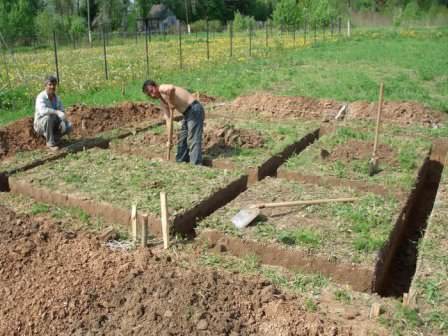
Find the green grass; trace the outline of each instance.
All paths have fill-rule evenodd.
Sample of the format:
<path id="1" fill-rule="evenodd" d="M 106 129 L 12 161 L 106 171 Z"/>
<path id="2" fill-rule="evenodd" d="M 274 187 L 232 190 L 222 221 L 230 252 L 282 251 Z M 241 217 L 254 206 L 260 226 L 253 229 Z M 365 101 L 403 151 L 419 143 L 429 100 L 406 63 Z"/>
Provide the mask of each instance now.
<path id="1" fill-rule="evenodd" d="M 313 254 L 322 254 L 341 261 L 370 265 L 375 262 L 376 252 L 386 243 L 402 204 L 393 196 L 386 197 L 368 193 L 360 194 L 347 187 L 339 187 L 335 188 L 312 185 L 278 179 L 268 178 L 254 185 L 230 203 L 199 223 L 199 230 L 208 229 L 215 229 L 241 238 L 276 244 L 309 252 Z M 252 204 L 281 201 L 347 197 L 347 195 L 360 198 L 352 203 L 331 203 L 301 207 L 281 208 L 277 210 L 263 209 L 260 216 L 249 226 L 242 230 L 236 229 L 230 220 L 240 209 Z"/>
<path id="2" fill-rule="evenodd" d="M 423 164 L 424 158 L 428 155 L 431 144 L 430 139 L 424 136 L 420 137 L 410 136 L 412 131 L 397 132 L 395 127 L 383 126 L 380 143 L 389 146 L 393 153 L 392 162 L 386 162 L 379 158 L 379 167 L 381 171 L 373 176 L 369 176 L 369 163 L 371 155 L 369 150 L 365 153 L 365 157 L 352 157 L 348 160 L 331 160 L 331 153 L 340 146 L 346 144 L 350 141 L 360 141 L 366 144 L 368 149 L 373 146 L 374 133 L 372 123 L 354 123 L 338 127 L 334 132 L 325 135 L 298 155 L 292 157 L 285 163 L 285 169 L 298 172 L 304 175 L 333 176 L 340 178 L 358 180 L 385 186 L 392 190 L 391 187 L 405 190 L 409 190 L 414 184 L 418 168 Z M 321 157 L 321 149 L 330 152 L 330 159 Z"/>
<path id="3" fill-rule="evenodd" d="M 60 160 L 48 163 L 23 173 L 19 173 L 18 177 L 53 190 L 68 193 L 80 193 L 99 201 L 105 201 L 125 209 L 130 209 L 133 204 L 137 204 L 139 209 L 155 215 L 160 214 L 160 191 L 166 191 L 168 195 L 170 214 L 174 215 L 192 207 L 209 195 L 236 179 L 240 175 L 224 170 L 215 170 L 200 166 L 167 162 L 150 161 L 134 156 L 126 156 L 114 154 L 106 150 L 92 149 L 92 150 L 71 154 Z"/>
<path id="4" fill-rule="evenodd" d="M 386 100 L 415 100 L 448 113 L 448 68 L 445 57 L 448 53 L 448 35 L 446 30 L 417 32 L 416 37 L 386 30 L 374 34 L 362 33 L 350 40 L 343 39 L 335 42 L 325 42 L 303 49 L 290 49 L 272 50 L 267 58 L 253 57 L 242 60 L 221 58 L 220 61 L 202 62 L 201 67 L 193 66 L 181 71 L 172 67 L 155 72 L 152 77 L 162 82 L 172 82 L 185 87 L 228 99 L 258 90 L 269 90 L 276 94 L 293 95 L 300 95 L 349 101 L 361 100 L 376 101 L 378 84 L 382 80 L 386 82 L 385 96 Z M 121 95 L 121 82 L 114 81 L 82 92 L 67 91 L 62 87 L 61 95 L 66 106 L 81 102 L 90 105 L 112 104 L 126 100 L 144 100 L 141 90 L 141 80 L 128 80 L 125 95 Z M 0 109 L 0 124 L 4 124 L 26 115 L 30 115 L 33 110 L 33 100 L 30 96 L 39 92 L 40 87 L 34 87 L 26 95 L 22 94 L 25 89 L 15 89 L 15 109 Z"/>

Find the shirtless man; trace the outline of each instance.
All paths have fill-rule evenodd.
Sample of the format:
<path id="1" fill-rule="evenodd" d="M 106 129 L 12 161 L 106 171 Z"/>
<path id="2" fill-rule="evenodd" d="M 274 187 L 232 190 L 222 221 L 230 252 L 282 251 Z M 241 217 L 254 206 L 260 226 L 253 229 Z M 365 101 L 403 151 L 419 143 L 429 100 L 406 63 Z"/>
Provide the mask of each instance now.
<path id="1" fill-rule="evenodd" d="M 164 113 L 165 119 L 169 119 L 169 107 L 176 110 L 183 115 L 182 125 L 179 134 L 179 140 L 177 148 L 176 162 L 189 162 L 196 165 L 202 164 L 202 141 L 204 118 L 204 110 L 202 105 L 193 96 L 193 95 L 183 88 L 168 84 L 163 84 L 159 85 L 155 82 L 151 80 L 146 80 L 143 85 L 143 93 L 150 97 L 160 100 L 161 106 Z"/>

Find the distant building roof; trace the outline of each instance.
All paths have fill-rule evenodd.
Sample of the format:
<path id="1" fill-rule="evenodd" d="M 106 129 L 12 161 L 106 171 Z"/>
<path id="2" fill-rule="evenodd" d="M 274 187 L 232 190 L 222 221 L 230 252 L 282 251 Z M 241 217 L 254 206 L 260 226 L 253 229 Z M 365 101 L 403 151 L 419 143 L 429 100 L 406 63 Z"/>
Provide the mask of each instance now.
<path id="1" fill-rule="evenodd" d="M 163 4 L 156 4 L 151 7 L 151 8 L 148 14 L 148 18 L 152 19 L 165 20 L 167 17 L 174 16 L 173 12 L 167 7 Z"/>

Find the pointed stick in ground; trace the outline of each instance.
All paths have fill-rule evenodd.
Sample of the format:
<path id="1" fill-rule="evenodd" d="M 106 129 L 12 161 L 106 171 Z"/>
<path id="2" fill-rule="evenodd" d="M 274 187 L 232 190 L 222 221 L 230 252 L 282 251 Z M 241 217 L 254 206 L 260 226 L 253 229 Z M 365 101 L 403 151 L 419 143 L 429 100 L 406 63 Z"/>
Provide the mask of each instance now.
<path id="1" fill-rule="evenodd" d="M 162 233 L 164 244 L 164 249 L 167 249 L 169 246 L 169 235 L 168 218 L 167 197 L 166 193 L 161 191 L 160 195 L 161 205 L 161 217 L 162 229 Z"/>
<path id="2" fill-rule="evenodd" d="M 132 205 L 131 214 L 131 221 L 132 233 L 132 237 L 133 241 L 137 241 L 137 207 L 136 205 Z"/>

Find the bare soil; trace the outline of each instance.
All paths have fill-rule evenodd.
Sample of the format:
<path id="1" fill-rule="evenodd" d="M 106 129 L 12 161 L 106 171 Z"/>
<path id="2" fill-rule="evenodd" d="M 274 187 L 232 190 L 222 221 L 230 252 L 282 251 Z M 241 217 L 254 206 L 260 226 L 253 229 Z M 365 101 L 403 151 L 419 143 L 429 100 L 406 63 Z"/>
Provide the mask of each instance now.
<path id="1" fill-rule="evenodd" d="M 441 112 L 434 110 L 416 102 L 406 102 L 401 101 L 397 102 L 384 102 L 381 119 L 386 121 L 398 123 L 404 125 L 415 123 L 416 124 L 422 124 L 429 127 L 446 122 L 446 115 Z M 371 103 L 363 101 L 350 103 L 349 113 L 347 115 L 347 119 L 351 120 L 366 119 L 375 119 L 377 114 L 377 103 Z"/>
<path id="2" fill-rule="evenodd" d="M 334 119 L 344 103 L 329 99 L 319 99 L 308 97 L 296 97 L 276 96 L 264 93 L 259 93 L 252 95 L 239 97 L 227 105 L 219 106 L 214 109 L 218 113 L 231 113 L 243 117 L 249 118 L 255 115 L 264 118 L 287 119 L 295 118 L 302 119 L 306 119 L 329 120 Z M 438 125 L 446 121 L 446 116 L 441 112 L 434 110 L 416 102 L 385 102 L 383 106 L 382 117 L 383 121 L 398 123 L 404 125 L 415 123 L 430 126 Z M 350 120 L 369 119 L 375 119 L 377 112 L 377 104 L 364 101 L 356 101 L 350 103 L 346 115 L 346 119 Z"/>
<path id="3" fill-rule="evenodd" d="M 329 152 L 327 157 L 326 152 L 322 149 L 321 154 L 322 159 L 326 160 L 335 161 L 350 162 L 356 160 L 361 160 L 368 161 L 372 157 L 373 147 L 373 142 L 367 141 L 354 140 L 350 140 L 345 143 L 336 147 L 333 151 Z M 390 146 L 386 144 L 378 144 L 376 154 L 377 158 L 383 163 L 387 163 L 389 165 L 394 166 L 398 164 L 396 159 L 397 155 L 396 151 Z"/>
<path id="4" fill-rule="evenodd" d="M 18 215 L 0 205 L 0 293 L 3 301 L 0 307 L 0 335 L 113 335 L 321 335 L 355 335 L 356 321 L 345 323 L 305 310 L 302 301 L 295 296 L 281 291 L 264 280 L 194 267 L 181 266 L 173 257 L 146 249 L 140 249 L 130 252 L 109 250 L 95 235 L 80 232 L 64 231 L 55 223 L 41 218 L 35 219 Z"/>
<path id="5" fill-rule="evenodd" d="M 114 129 L 128 125 L 150 120 L 160 120 L 159 107 L 148 103 L 142 103 L 136 104 L 127 102 L 117 106 L 102 108 L 88 107 L 81 105 L 75 105 L 67 110 L 67 117 L 73 125 L 74 130 L 70 138 L 77 138 L 96 135 L 98 133 Z M 33 129 L 33 117 L 27 117 L 0 128 L 0 159 L 13 155 L 19 151 L 24 151 L 33 150 L 46 147 L 44 138 L 36 135 Z"/>
<path id="6" fill-rule="evenodd" d="M 207 127 L 206 123 L 203 138 L 203 149 L 206 154 L 213 157 L 232 150 L 236 148 L 258 148 L 264 146 L 264 140 L 261 134 L 255 130 L 238 128 L 231 124 L 227 124 L 217 127 Z M 163 154 L 165 150 L 165 145 L 169 139 L 166 133 L 159 134 L 148 132 L 141 138 L 128 138 L 125 143 L 116 144 L 115 147 L 121 152 L 138 154 L 144 152 L 146 155 L 151 153 L 146 153 L 150 146 L 157 146 L 159 151 L 152 149 L 149 151 L 153 154 Z M 173 133 L 173 141 L 175 145 L 179 141 L 178 132 Z"/>
<path id="7" fill-rule="evenodd" d="M 343 104 L 336 101 L 328 99 L 316 99 L 308 97 L 295 97 L 275 96 L 263 93 L 259 93 L 253 95 L 238 97 L 228 106 L 218 107 L 216 111 L 228 113 L 229 111 L 244 118 L 254 115 L 266 118 L 285 119 L 292 118 L 317 119 L 334 118 Z"/>

